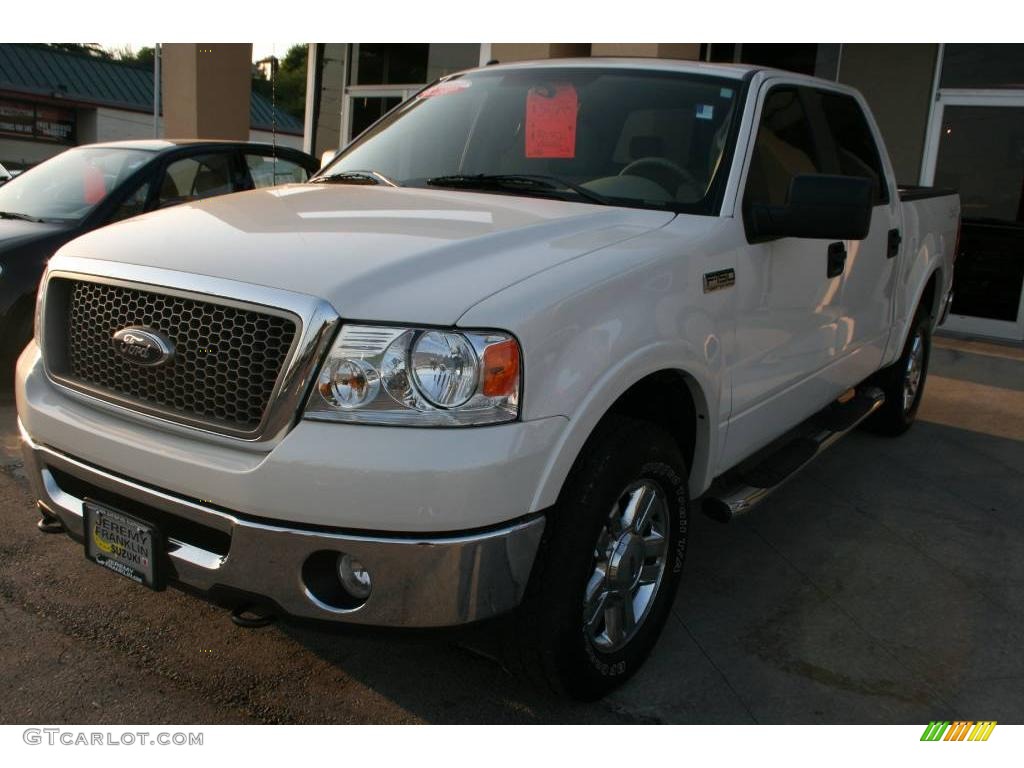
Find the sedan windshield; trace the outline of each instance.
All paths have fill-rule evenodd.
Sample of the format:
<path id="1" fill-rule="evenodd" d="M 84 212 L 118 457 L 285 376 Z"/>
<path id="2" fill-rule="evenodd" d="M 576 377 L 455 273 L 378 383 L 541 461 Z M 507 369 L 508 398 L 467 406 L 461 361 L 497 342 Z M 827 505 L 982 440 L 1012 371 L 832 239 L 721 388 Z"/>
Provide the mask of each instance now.
<path id="1" fill-rule="evenodd" d="M 107 147 L 79 147 L 64 152 L 9 181 L 0 188 L 0 214 L 49 221 L 79 221 L 87 215 L 133 173 L 154 157 L 152 152 L 125 148 Z"/>
<path id="2" fill-rule="evenodd" d="M 740 96 L 740 81 L 699 75 L 630 69 L 528 67 L 475 71 L 434 84 L 394 110 L 350 145 L 319 177 L 323 181 L 354 179 L 353 174 L 375 174 L 399 185 L 556 197 L 583 202 L 650 207 L 698 213 L 715 213 L 716 196 L 728 168 Z"/>

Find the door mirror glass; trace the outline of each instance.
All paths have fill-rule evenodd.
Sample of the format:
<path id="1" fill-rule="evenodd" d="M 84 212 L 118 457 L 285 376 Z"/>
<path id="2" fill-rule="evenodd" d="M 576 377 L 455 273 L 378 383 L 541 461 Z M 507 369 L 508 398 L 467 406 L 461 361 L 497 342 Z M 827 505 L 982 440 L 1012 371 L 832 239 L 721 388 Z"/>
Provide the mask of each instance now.
<path id="1" fill-rule="evenodd" d="M 785 205 L 755 203 L 750 205 L 747 214 L 748 235 L 752 241 L 778 237 L 789 237 L 838 240 L 862 240 L 868 235 L 872 215 L 873 182 L 866 178 L 817 174 L 806 174 L 793 177 Z"/>

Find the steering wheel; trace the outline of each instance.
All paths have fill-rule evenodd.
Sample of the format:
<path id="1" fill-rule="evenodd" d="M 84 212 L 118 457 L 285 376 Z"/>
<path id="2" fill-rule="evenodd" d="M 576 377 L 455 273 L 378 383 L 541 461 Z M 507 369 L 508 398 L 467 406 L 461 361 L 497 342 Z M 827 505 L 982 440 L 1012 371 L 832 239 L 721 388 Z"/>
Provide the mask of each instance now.
<path id="1" fill-rule="evenodd" d="M 619 176 L 634 175 L 649 179 L 665 189 L 675 199 L 679 187 L 684 184 L 695 188 L 699 186 L 690 172 L 665 157 L 650 156 L 635 160 L 627 164 L 620 172 Z"/>

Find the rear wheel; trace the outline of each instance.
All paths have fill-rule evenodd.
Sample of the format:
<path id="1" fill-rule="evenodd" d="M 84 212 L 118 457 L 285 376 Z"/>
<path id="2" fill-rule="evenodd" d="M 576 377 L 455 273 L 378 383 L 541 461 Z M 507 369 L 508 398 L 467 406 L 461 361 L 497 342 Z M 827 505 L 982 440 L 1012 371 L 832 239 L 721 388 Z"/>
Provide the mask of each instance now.
<path id="1" fill-rule="evenodd" d="M 886 399 L 884 405 L 866 423 L 867 428 L 879 434 L 897 436 L 907 431 L 913 424 L 923 396 L 930 358 L 931 336 L 931 317 L 923 307 L 917 311 L 900 358 L 893 364 L 879 373 L 875 382 L 883 389 Z"/>
<path id="2" fill-rule="evenodd" d="M 516 617 L 517 639 L 524 663 L 556 690 L 584 700 L 599 698 L 627 680 L 647 658 L 668 617 L 678 585 L 686 548 L 689 504 L 685 461 L 669 434 L 649 423 L 611 416 L 596 431 L 566 483 L 557 506 L 549 513 L 547 527 L 525 600 Z"/>

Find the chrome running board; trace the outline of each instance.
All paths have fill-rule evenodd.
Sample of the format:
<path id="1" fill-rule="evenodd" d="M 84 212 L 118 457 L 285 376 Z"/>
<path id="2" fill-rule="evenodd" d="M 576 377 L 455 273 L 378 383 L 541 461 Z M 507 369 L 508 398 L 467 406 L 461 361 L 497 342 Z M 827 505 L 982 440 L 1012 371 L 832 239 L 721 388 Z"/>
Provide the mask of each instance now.
<path id="1" fill-rule="evenodd" d="M 857 391 L 853 397 L 845 402 L 836 402 L 806 421 L 790 433 L 789 437 L 754 456 L 716 480 L 703 499 L 702 508 L 711 517 L 726 522 L 749 511 L 825 451 L 879 409 L 885 402 L 884 392 L 876 387 L 868 387 Z"/>

